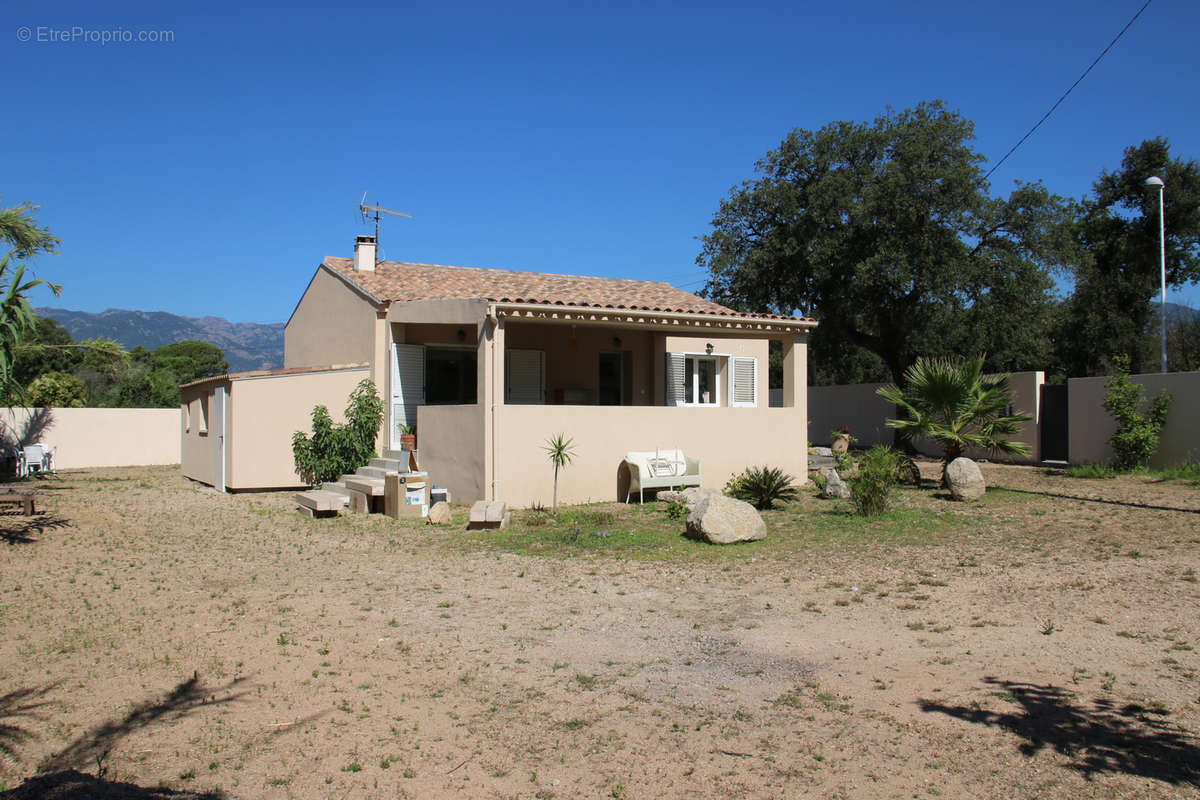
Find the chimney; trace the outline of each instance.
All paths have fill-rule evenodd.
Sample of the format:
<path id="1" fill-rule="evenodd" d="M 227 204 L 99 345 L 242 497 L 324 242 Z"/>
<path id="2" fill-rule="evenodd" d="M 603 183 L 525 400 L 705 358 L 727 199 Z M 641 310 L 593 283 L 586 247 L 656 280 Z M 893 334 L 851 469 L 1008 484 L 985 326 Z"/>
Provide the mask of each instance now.
<path id="1" fill-rule="evenodd" d="M 355 242 L 354 257 L 354 271 L 375 271 L 376 261 L 376 237 L 371 235 L 358 235 Z"/>

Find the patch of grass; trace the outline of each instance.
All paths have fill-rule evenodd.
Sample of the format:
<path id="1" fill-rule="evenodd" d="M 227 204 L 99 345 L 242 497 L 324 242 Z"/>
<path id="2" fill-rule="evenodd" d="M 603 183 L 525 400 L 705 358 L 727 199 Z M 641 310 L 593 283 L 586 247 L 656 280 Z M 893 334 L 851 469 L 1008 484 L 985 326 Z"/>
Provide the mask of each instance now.
<path id="1" fill-rule="evenodd" d="M 557 519 L 533 511 L 514 514 L 510 525 L 503 529 L 452 532 L 448 542 L 460 550 L 503 552 L 526 556 L 569 558 L 611 557 L 643 561 L 742 561 L 754 557 L 791 554 L 818 549 L 854 550 L 933 543 L 945 535 L 967 528 L 972 516 L 957 509 L 947 509 L 916 489 L 898 489 L 896 505 L 880 516 L 866 518 L 856 515 L 846 506 L 828 504 L 806 494 L 784 508 L 760 512 L 768 527 L 767 539 L 730 546 L 716 546 L 685 537 L 679 521 L 670 519 L 661 505 L 609 503 L 563 507 Z"/>
<path id="2" fill-rule="evenodd" d="M 1064 473 L 1067 477 L 1085 479 L 1111 479 L 1117 476 L 1117 471 L 1107 464 L 1097 463 L 1091 464 L 1074 465 L 1067 468 Z"/>

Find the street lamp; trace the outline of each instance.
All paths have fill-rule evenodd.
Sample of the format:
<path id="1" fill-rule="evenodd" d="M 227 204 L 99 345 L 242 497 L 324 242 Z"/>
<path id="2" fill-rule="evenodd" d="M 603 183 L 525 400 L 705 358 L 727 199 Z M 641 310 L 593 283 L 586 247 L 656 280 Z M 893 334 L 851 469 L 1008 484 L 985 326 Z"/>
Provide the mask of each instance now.
<path id="1" fill-rule="evenodd" d="M 1151 176 L 1144 182 L 1144 186 L 1151 191 L 1157 191 L 1159 202 L 1160 242 L 1161 303 L 1161 369 L 1162 373 L 1167 373 L 1166 314 L 1166 284 L 1165 261 L 1165 235 L 1164 206 L 1164 181 L 1156 176 Z"/>

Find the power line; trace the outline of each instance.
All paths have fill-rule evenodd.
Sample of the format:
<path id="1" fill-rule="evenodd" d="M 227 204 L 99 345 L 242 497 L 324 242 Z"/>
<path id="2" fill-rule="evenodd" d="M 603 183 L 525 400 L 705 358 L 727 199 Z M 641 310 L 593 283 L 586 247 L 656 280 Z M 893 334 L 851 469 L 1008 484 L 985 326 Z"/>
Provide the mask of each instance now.
<path id="1" fill-rule="evenodd" d="M 1051 115 L 1068 96 L 1122 37 L 1152 2 L 1152 0 L 1146 0 L 1145 4 L 1138 11 L 1078 78 L 1041 118 L 984 176 L 985 181 L 1032 135 Z"/>

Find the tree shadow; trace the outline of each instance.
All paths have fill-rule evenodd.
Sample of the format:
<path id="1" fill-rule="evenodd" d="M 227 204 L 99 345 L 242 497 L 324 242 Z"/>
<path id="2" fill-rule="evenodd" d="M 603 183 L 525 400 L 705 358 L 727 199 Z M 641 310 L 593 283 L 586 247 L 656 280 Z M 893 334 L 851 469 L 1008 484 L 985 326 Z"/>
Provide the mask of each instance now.
<path id="1" fill-rule="evenodd" d="M 15 757 L 19 746 L 35 738 L 35 734 L 22 726 L 27 721 L 46 721 L 45 709 L 58 704 L 45 698 L 58 684 L 50 684 L 39 688 L 17 689 L 0 697 L 0 753 L 10 757 Z"/>
<path id="2" fill-rule="evenodd" d="M 107 721 L 80 735 L 58 753 L 48 757 L 39 766 L 39 772 L 62 771 L 96 765 L 102 777 L 104 759 L 118 741 L 136 730 L 160 720 L 175 721 L 202 707 L 220 705 L 238 700 L 246 693 L 231 691 L 247 679 L 238 678 L 216 689 L 211 689 L 202 685 L 197 674 L 180 683 L 163 699 L 145 701 L 135 706 L 121 719 Z"/>
<path id="3" fill-rule="evenodd" d="M 26 517 L 19 512 L 7 511 L 0 511 L 0 541 L 10 544 L 32 543 L 38 541 L 40 536 L 44 535 L 46 531 L 71 527 L 71 521 L 53 514 L 39 514 L 32 517 Z"/>
<path id="4" fill-rule="evenodd" d="M 6 792 L 0 792 L 0 800 L 226 800 L 227 796 L 221 792 L 208 792 L 198 793 L 160 788 L 141 787 L 135 784 L 108 780 L 83 773 L 76 770 L 65 770 L 28 779 L 21 786 Z"/>
<path id="5" fill-rule="evenodd" d="M 1026 740 L 1019 747 L 1021 754 L 1031 757 L 1048 746 L 1073 761 L 1068 765 L 1089 780 L 1100 774 L 1118 773 L 1154 779 L 1174 785 L 1200 785 L 1200 748 L 1194 735 L 1163 718 L 1164 711 L 1131 704 L 1119 707 L 1105 699 L 1092 700 L 1091 708 L 1073 703 L 1071 693 L 1056 686 L 1022 683 L 987 677 L 983 680 L 1021 708 L 1018 712 L 997 712 L 961 706 L 949 706 L 923 699 L 918 701 L 921 711 L 941 713 L 970 722 L 1003 729 Z"/>
<path id="6" fill-rule="evenodd" d="M 1015 493 L 1037 495 L 1088 502 L 1149 510 L 1153 510 L 1200 514 L 1200 509 L 1157 505 L 1142 503 L 1068 494 L 1066 493 L 1016 488 L 1001 486 L 996 486 L 995 488 Z"/>

